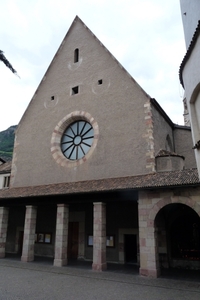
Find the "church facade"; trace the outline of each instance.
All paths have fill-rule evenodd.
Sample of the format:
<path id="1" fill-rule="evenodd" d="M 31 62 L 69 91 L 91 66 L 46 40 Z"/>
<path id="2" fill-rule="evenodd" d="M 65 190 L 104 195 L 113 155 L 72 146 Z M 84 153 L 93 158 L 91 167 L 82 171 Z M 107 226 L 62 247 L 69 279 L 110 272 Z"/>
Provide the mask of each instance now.
<path id="1" fill-rule="evenodd" d="M 7 253 L 18 253 L 24 262 L 33 261 L 35 256 L 54 258 L 54 267 L 67 265 L 69 259 L 87 260 L 92 262 L 92 269 L 98 271 L 106 270 L 108 262 L 123 264 L 132 263 L 139 265 L 141 275 L 158 277 L 162 268 L 180 267 L 200 268 L 200 248 L 199 229 L 200 199 L 199 195 L 200 187 L 192 145 L 192 140 L 190 127 L 177 125 L 172 122 L 155 99 L 151 98 L 128 73 L 80 19 L 76 17 L 44 76 L 20 122 L 16 131 L 11 173 L 10 188 L 0 190 L 0 255 L 3 259 Z"/>

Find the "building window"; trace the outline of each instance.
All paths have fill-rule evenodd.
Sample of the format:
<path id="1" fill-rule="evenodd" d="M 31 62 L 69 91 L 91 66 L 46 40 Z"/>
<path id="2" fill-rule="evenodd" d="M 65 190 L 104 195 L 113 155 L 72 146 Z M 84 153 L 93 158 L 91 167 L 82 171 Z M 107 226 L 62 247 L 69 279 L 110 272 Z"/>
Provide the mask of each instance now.
<path id="1" fill-rule="evenodd" d="M 79 87 L 77 86 L 75 87 L 73 87 L 71 92 L 71 96 L 72 95 L 78 94 L 79 90 Z"/>
<path id="2" fill-rule="evenodd" d="M 99 81 L 98 79 L 98 85 L 102 85 L 103 81 L 101 78 Z"/>
<path id="3" fill-rule="evenodd" d="M 61 149 L 64 156 L 70 160 L 77 160 L 83 158 L 87 153 L 90 149 L 92 145 L 94 137 L 94 130 L 92 126 L 89 122 L 83 120 L 79 120 L 69 125 L 65 131 L 62 137 L 61 142 Z"/>
<path id="4" fill-rule="evenodd" d="M 97 146 L 99 138 L 99 128 L 98 124 L 94 118 L 88 112 L 76 110 L 70 113 L 63 117 L 56 126 L 52 134 L 51 143 L 51 152 L 53 157 L 58 164 L 63 167 L 71 168 L 76 167 L 80 167 L 84 163 L 91 157 Z M 81 146 L 86 154 L 81 154 L 82 158 L 79 159 L 80 155 L 76 160 L 76 156 L 73 152 L 70 159 L 67 158 L 68 153 L 70 155 L 69 149 L 71 149 L 72 152 L 74 144 L 73 141 L 77 144 L 79 138 L 75 139 L 78 134 L 70 132 L 70 126 L 74 124 L 75 122 L 79 122 L 78 129 L 76 129 L 81 137 L 82 142 L 75 146 L 74 150 L 77 149 L 78 153 L 82 152 Z M 89 124 L 83 128 L 81 121 L 85 124 L 85 122 Z M 88 125 L 88 130 L 91 128 L 87 133 L 84 131 Z M 68 129 L 69 131 L 69 137 L 66 136 Z M 68 149 L 68 147 L 72 145 L 72 147 Z M 84 149 L 82 144 L 86 147 Z M 74 160 L 72 158 L 74 154 Z M 92 138 L 87 138 L 90 136 Z M 85 143 L 89 145 L 85 145 Z"/>
<path id="5" fill-rule="evenodd" d="M 6 176 L 4 177 L 3 188 L 8 188 L 10 184 L 10 176 Z"/>
<path id="6" fill-rule="evenodd" d="M 77 63 L 79 60 L 79 49 L 78 48 L 74 50 L 74 63 Z"/>

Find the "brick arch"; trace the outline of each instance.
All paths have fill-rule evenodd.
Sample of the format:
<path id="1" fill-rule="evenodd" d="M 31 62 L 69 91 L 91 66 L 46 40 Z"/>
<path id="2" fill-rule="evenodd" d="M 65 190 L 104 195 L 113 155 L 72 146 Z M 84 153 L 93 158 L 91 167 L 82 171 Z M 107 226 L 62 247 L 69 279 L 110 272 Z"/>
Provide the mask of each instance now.
<path id="1" fill-rule="evenodd" d="M 158 201 L 151 209 L 149 214 L 149 218 L 151 221 L 155 221 L 155 219 L 158 213 L 161 209 L 167 205 L 172 204 L 183 204 L 189 207 L 195 211 L 198 215 L 200 218 L 200 203 L 199 205 L 196 201 L 189 197 L 181 197 L 177 196 L 175 197 L 166 197 Z"/>

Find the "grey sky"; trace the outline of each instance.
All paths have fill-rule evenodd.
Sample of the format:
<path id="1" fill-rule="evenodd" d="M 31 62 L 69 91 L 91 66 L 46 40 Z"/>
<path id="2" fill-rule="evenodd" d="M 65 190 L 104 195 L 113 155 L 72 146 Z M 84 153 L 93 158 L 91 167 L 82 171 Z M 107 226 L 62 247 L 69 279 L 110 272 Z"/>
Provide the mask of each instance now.
<path id="1" fill-rule="evenodd" d="M 18 124 L 40 81 L 76 15 L 78 15 L 82 20 L 126 69 L 131 75 L 150 96 L 156 99 L 172 120 L 172 121 L 181 125 L 183 124 L 183 91 L 179 83 L 178 73 L 181 62 L 185 54 L 185 46 L 182 27 L 179 0 L 170 0 L 166 1 L 156 0 L 70 0 L 2 0 L 0 14 L 0 49 L 4 51 L 6 57 L 17 71 L 21 79 L 14 75 L 0 62 L 1 105 L 0 131 L 6 129 L 11 125 Z"/>

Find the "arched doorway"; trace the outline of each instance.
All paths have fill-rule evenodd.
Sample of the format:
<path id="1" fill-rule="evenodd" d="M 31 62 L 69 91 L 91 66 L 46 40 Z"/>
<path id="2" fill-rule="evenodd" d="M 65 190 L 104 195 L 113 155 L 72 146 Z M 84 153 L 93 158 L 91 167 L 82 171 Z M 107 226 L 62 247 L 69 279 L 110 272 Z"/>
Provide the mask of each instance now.
<path id="1" fill-rule="evenodd" d="M 177 203 L 167 205 L 160 210 L 157 214 L 155 220 L 155 227 L 157 234 L 157 241 L 159 257 L 160 267 L 163 268 L 172 268 L 195 269 L 200 269 L 200 219 L 197 213 L 193 209 L 188 206 L 184 204 Z"/>

